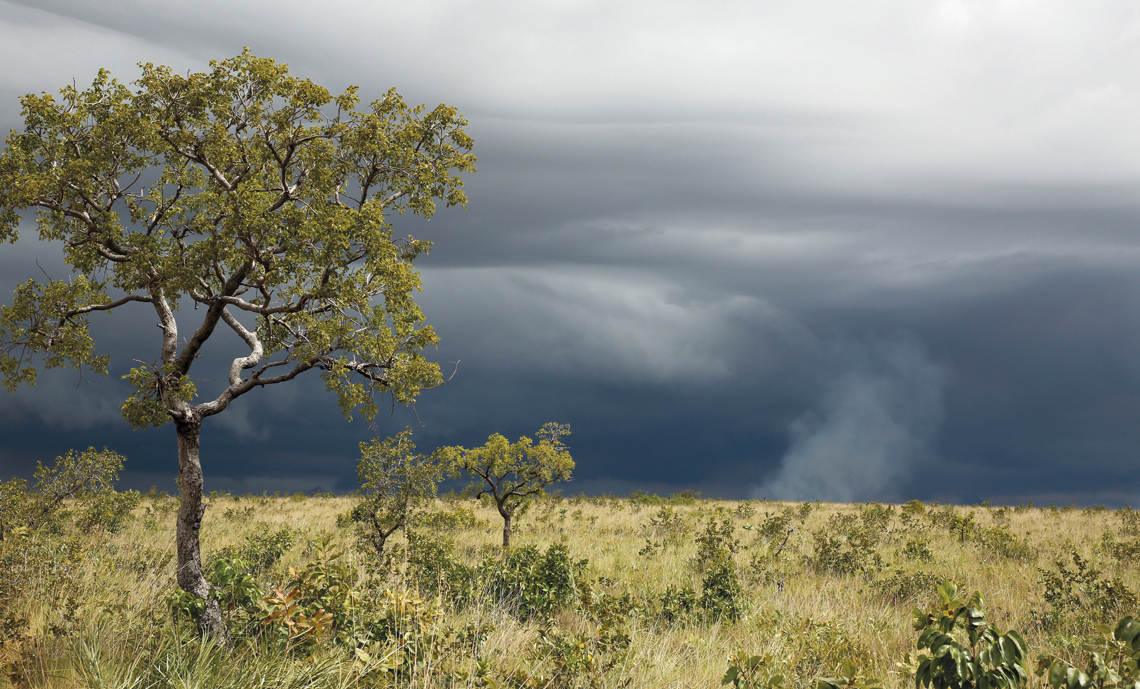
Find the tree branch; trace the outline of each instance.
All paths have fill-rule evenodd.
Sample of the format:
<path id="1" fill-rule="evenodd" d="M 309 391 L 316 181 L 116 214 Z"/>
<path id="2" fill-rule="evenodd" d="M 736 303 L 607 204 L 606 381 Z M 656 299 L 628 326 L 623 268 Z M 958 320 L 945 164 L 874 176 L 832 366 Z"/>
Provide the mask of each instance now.
<path id="1" fill-rule="evenodd" d="M 256 334 L 247 330 L 227 309 L 223 308 L 221 314 L 222 318 L 246 343 L 251 349 L 250 355 L 233 359 L 229 375 L 229 382 L 231 386 L 238 386 L 242 381 L 240 375 L 242 370 L 253 368 L 259 364 L 263 354 L 263 347 Z"/>
<path id="2" fill-rule="evenodd" d="M 153 297 L 137 295 L 129 295 L 110 303 L 84 306 L 67 312 L 60 318 L 59 325 L 62 326 L 65 321 L 75 316 L 95 311 L 101 311 L 110 310 L 118 307 L 130 302 L 153 302 Z"/>

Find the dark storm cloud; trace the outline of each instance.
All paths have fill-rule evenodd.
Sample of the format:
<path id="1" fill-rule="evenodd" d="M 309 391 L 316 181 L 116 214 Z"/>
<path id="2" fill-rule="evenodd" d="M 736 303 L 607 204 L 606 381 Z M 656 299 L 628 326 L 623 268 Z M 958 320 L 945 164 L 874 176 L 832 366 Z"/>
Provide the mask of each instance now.
<path id="1" fill-rule="evenodd" d="M 17 66 L 0 79 L 0 126 L 19 127 L 17 94 L 90 81 L 100 65 L 129 82 L 143 60 L 191 71 L 250 47 L 335 90 L 356 82 L 367 99 L 395 84 L 410 101 L 453 104 L 470 117 L 480 169 L 468 182 L 470 209 L 441 211 L 429 224 L 400 217 L 395 229 L 437 242 L 423 267 L 425 313 L 444 339 L 436 358 L 447 369 L 462 359 L 453 382 L 373 424 L 346 423 L 316 377 L 244 398 L 207 424 L 202 438 L 208 490 L 352 489 L 357 442 L 415 424 L 421 446 L 481 443 L 493 431 L 517 438 L 552 420 L 572 423 L 578 482 L 568 490 L 699 489 L 736 498 L 761 493 L 840 499 L 909 498 L 1126 502 L 1140 497 L 1140 472 L 1132 450 L 1140 439 L 1140 293 L 1138 81 L 1140 18 L 1128 2 L 890 2 L 867 8 L 839 2 L 720 3 L 713 13 L 682 3 L 488 3 L 88 2 L 6 2 L 0 23 L 0 56 Z M 174 441 L 168 429 L 132 433 L 116 415 L 126 390 L 118 376 L 158 351 L 153 318 L 140 308 L 95 321 L 99 347 L 113 356 L 112 375 L 78 385 L 74 373 L 49 374 L 38 388 L 0 399 L 0 463 L 13 474 L 74 446 L 109 445 L 131 457 L 130 482 L 171 486 Z M 59 256 L 28 237 L 0 252 L 0 285 L 63 271 Z M 229 336 L 204 353 L 201 388 L 216 386 L 241 343 Z"/>

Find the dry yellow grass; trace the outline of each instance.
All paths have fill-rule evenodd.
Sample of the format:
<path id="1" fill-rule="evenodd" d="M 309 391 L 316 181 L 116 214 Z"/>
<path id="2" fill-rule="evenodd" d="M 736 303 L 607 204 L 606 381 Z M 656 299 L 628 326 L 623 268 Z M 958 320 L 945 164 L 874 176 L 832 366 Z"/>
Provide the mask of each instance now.
<path id="1" fill-rule="evenodd" d="M 1050 509 L 926 508 L 927 514 L 907 516 L 895 506 L 874 550 L 881 562 L 868 573 L 836 574 L 813 568 L 813 533 L 825 532 L 833 515 L 860 514 L 860 505 L 817 504 L 795 529 L 777 558 L 770 557 L 777 546 L 759 535 L 765 521 L 798 504 L 752 501 L 753 515 L 738 502 L 701 500 L 695 504 L 668 506 L 690 529 L 684 540 L 642 556 L 646 540 L 663 541 L 651 524 L 663 507 L 620 500 L 569 500 L 542 502 L 516 521 L 515 546 L 566 543 L 573 559 L 588 558 L 587 578 L 605 578 L 610 595 L 628 594 L 650 609 L 669 586 L 701 589 L 702 575 L 693 565 L 697 549 L 694 537 L 712 517 L 730 520 L 742 545 L 734 557 L 742 583 L 745 614 L 736 622 L 697 619 L 671 624 L 651 612 L 628 618 L 629 650 L 605 676 L 605 687 L 719 687 L 729 652 L 771 655 L 787 671 L 792 687 L 811 687 L 816 676 L 832 672 L 840 655 L 851 655 L 890 689 L 913 684 L 895 665 L 915 648 L 909 612 L 916 603 L 935 597 L 932 589 L 899 601 L 883 593 L 884 582 L 896 573 L 922 571 L 954 580 L 984 596 L 990 621 L 1002 629 L 1020 629 L 1030 644 L 1031 659 L 1041 652 L 1077 654 L 1071 626 L 1043 627 L 1040 616 L 1049 610 L 1038 568 L 1054 570 L 1053 561 L 1073 548 L 1109 577 L 1120 577 L 1132 591 L 1140 590 L 1137 567 L 1101 552 L 1098 546 L 1105 530 L 1123 539 L 1121 514 L 1110 510 Z M 28 619 L 27 632 L 3 648 L 6 681 L 22 686 L 93 686 L 77 669 L 77 652 L 84 645 L 112 644 L 123 629 L 149 629 L 154 636 L 169 635 L 171 623 L 163 596 L 173 587 L 173 513 L 152 510 L 146 499 L 126 529 L 113 536 L 58 535 L 58 563 L 31 584 L 17 611 Z M 352 507 L 351 497 L 241 498 L 214 498 L 201 537 L 206 554 L 241 542 L 257 522 L 297 530 L 296 542 L 262 582 L 265 587 L 284 582 L 286 569 L 304 565 L 319 534 L 327 533 L 363 573 L 369 554 L 356 548 L 351 530 L 337 527 L 337 517 Z M 475 605 L 453 614 L 441 623 L 458 624 L 474 619 L 494 627 L 478 654 L 506 669 L 543 667 L 543 659 L 533 651 L 540 623 L 519 621 L 504 611 Z M 944 526 L 951 513 L 961 517 L 972 514 L 979 529 L 1002 525 L 1033 552 L 1027 559 L 1012 559 L 989 551 L 975 539 L 961 540 Z M 445 534 L 455 541 L 457 558 L 472 566 L 501 539 L 501 522 L 492 508 L 464 501 L 486 525 Z M 597 626 L 578 611 L 556 613 L 552 624 L 567 631 L 592 633 Z M 351 686 L 351 656 L 330 651 L 332 672 L 338 686 Z M 930 561 L 909 560 L 903 553 L 908 539 L 929 539 Z M 414 678 L 410 686 L 476 686 L 450 683 L 427 667 Z M 401 537 L 392 545 L 398 562 L 406 563 L 406 541 Z M 473 658 L 452 658 L 452 666 L 475 666 Z M 759 574 L 753 560 L 760 561 L 770 574 Z M 439 501 L 434 509 L 442 511 L 454 507 Z M 929 515 L 942 509 L 942 523 Z M 398 572 L 390 585 L 401 587 Z"/>

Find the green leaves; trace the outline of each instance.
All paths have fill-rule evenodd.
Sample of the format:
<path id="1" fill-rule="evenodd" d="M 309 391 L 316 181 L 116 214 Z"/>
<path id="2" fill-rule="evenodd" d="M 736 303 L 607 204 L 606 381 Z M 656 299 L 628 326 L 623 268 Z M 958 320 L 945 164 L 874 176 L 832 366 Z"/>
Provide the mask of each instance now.
<path id="1" fill-rule="evenodd" d="M 960 596 L 957 585 L 951 581 L 938 586 L 940 601 L 925 612 L 916 608 L 912 613 L 916 630 L 920 631 L 917 647 L 930 652 L 919 654 L 915 677 L 915 688 L 930 687 L 937 689 L 1019 689 L 1025 686 L 1028 676 L 1024 666 L 1028 646 L 1020 634 L 1012 630 L 1003 635 L 988 624 L 982 609 L 983 600 L 977 592 L 964 601 Z M 964 636 L 964 644 L 955 634 Z"/>
<path id="2" fill-rule="evenodd" d="M 479 496 L 485 493 L 493 495 L 502 508 L 504 500 L 511 498 L 519 499 L 539 493 L 544 487 L 561 480 L 569 480 L 574 464 L 567 448 L 560 441 L 561 436 L 569 434 L 569 426 L 547 423 L 537 434 L 540 440 L 537 445 L 525 435 L 513 444 L 500 434 L 492 434 L 484 446 L 470 450 L 458 447 L 447 449 L 452 457 L 452 470 L 468 472 L 473 478 L 472 490 Z"/>
<path id="3" fill-rule="evenodd" d="M 114 485 L 125 461 L 124 457 L 105 448 L 101 451 L 91 447 L 81 453 L 71 449 L 48 466 L 38 462 L 33 489 L 29 491 L 23 478 L 0 484 L 0 541 L 10 532 L 20 528 L 27 532 L 58 522 L 66 501 L 72 501 L 84 510 L 79 514 L 78 525 L 85 530 L 118 531 L 130 516 L 130 511 L 138 504 L 140 497 L 136 491 L 115 492 Z"/>
<path id="4" fill-rule="evenodd" d="M 438 368 L 421 355 L 439 340 L 412 298 L 421 282 L 411 263 L 430 249 L 430 242 L 395 236 L 389 217 L 408 211 L 430 218 L 438 203 L 465 205 L 462 174 L 475 170 L 466 121 L 450 106 L 408 106 L 394 90 L 363 108 L 355 86 L 338 95 L 248 50 L 201 73 L 181 75 L 166 67 L 144 64 L 142 77 L 128 88 L 103 71 L 86 91 L 73 88 L 23 99 L 25 131 L 10 135 L 0 160 L 0 239 L 15 240 L 21 211 L 35 208 L 39 238 L 62 242 L 72 278 L 23 285 L 0 318 L 0 372 L 8 389 L 34 383 L 37 370 L 65 365 L 105 373 L 108 361 L 95 353 L 88 329 L 87 314 L 137 301 L 151 305 L 164 339 L 155 364 L 129 373 L 136 392 L 122 407 L 134 426 L 158 425 L 162 415 L 213 415 L 253 388 L 287 381 L 311 368 L 319 370 L 347 416 L 359 409 L 369 419 L 377 413 L 376 395 L 390 394 L 403 405 L 443 381 Z M 187 377 L 199 351 L 223 321 L 251 348 L 227 376 L 207 375 L 230 383 L 217 397 L 191 405 L 195 392 Z M 194 304 L 197 321 L 181 334 L 175 313 L 186 301 Z"/>
<path id="5" fill-rule="evenodd" d="M 34 385 L 37 378 L 37 363 L 45 369 L 68 366 L 78 370 L 85 368 L 96 373 L 106 373 L 109 358 L 96 354 L 93 341 L 87 330 L 87 314 L 94 310 L 100 310 L 109 301 L 101 283 L 80 275 L 69 281 L 53 280 L 44 285 L 31 279 L 17 287 L 11 305 L 0 307 L 0 372 L 6 389 L 11 393 L 22 383 Z"/>
<path id="6" fill-rule="evenodd" d="M 844 660 L 840 662 L 838 676 L 834 678 L 822 678 L 817 681 L 816 689 L 880 689 L 881 681 L 877 679 L 864 677 L 859 667 L 854 663 L 848 660 Z"/>
<path id="7" fill-rule="evenodd" d="M 1137 664 L 1140 659 L 1140 621 L 1126 615 L 1115 625 L 1097 625 L 1099 637 L 1087 639 L 1082 646 L 1089 654 L 1088 667 L 1084 672 L 1067 661 L 1056 656 L 1043 654 L 1038 657 L 1037 674 L 1045 678 L 1052 689 L 1114 689 L 1119 688 L 1140 689 L 1140 671 Z"/>
<path id="8" fill-rule="evenodd" d="M 561 437 L 570 433 L 569 424 L 563 425 L 551 422 L 544 425 L 536 435 L 540 440 L 537 445 L 525 435 L 513 444 L 500 434 L 491 435 L 484 446 L 470 450 L 460 447 L 442 448 L 441 453 L 448 458 L 453 476 L 465 471 L 473 480 L 466 490 L 477 497 L 492 496 L 504 521 L 504 546 L 509 545 L 510 519 L 515 510 L 530 498 L 543 492 L 546 486 L 558 481 L 569 480 L 574 464 L 567 448 L 561 441 Z"/>
<path id="9" fill-rule="evenodd" d="M 414 510 L 423 506 L 436 496 L 438 481 L 443 477 L 444 453 L 438 451 L 429 456 L 415 452 L 416 446 L 411 440 L 411 428 L 406 428 L 394 437 L 360 444 L 361 458 L 358 464 L 358 476 L 361 486 L 361 502 L 351 511 L 352 519 L 357 525 L 357 532 L 362 541 L 382 555 L 386 539 L 398 529 L 405 526 Z"/>
<path id="10" fill-rule="evenodd" d="M 734 688 L 743 689 L 781 689 L 784 685 L 785 679 L 783 674 L 776 671 L 774 659 L 770 656 L 750 656 L 745 652 L 741 651 L 730 655 L 728 659 L 728 667 L 721 681 L 721 685 L 726 685 L 731 683 Z"/>

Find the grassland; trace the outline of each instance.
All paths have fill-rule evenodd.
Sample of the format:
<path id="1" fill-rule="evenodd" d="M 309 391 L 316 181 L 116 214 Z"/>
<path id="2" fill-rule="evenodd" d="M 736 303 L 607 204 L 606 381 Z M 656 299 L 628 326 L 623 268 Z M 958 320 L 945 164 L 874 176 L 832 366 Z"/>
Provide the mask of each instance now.
<path id="1" fill-rule="evenodd" d="M 152 495 L 119 532 L 84 534 L 71 525 L 60 532 L 9 536 L 2 547 L 2 684 L 26 687 L 214 687 L 497 686 L 717 687 L 732 652 L 767 655 L 793 688 L 811 687 L 846 658 L 890 688 L 914 685 L 905 665 L 916 644 L 910 611 L 935 599 L 934 583 L 947 580 L 982 594 L 991 624 L 1023 633 L 1033 658 L 1044 651 L 1079 661 L 1081 638 L 1095 623 L 1138 612 L 1140 520 L 1131 510 L 818 504 L 609 498 L 545 499 L 516 521 L 512 551 L 530 554 L 532 565 L 564 545 L 573 574 L 568 595 L 548 566 L 537 589 L 559 589 L 537 603 L 502 595 L 507 561 L 500 550 L 501 522 L 494 510 L 473 501 L 441 500 L 414 521 L 412 542 L 398 535 L 385 561 L 359 547 L 345 515 L 354 503 L 350 497 L 213 497 L 201 537 L 208 561 L 261 558 L 262 568 L 248 567 L 261 594 L 288 593 L 303 577 L 330 576 L 341 586 L 337 621 L 312 626 L 313 610 L 294 627 L 260 623 L 272 608 L 263 601 L 230 605 L 235 641 L 229 648 L 197 640 L 187 619 L 172 614 L 174 499 Z M 377 618 L 388 620 L 386 641 L 376 641 Z M 372 637 L 353 632 L 371 626 Z"/>

